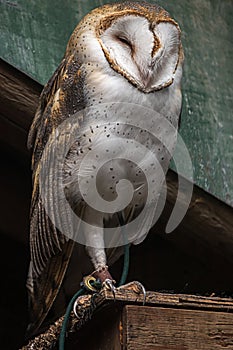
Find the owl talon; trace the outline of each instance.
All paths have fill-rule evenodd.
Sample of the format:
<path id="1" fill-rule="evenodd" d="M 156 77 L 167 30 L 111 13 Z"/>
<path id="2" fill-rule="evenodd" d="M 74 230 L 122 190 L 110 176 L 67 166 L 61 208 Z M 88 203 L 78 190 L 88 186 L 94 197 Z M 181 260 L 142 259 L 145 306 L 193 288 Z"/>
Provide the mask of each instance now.
<path id="1" fill-rule="evenodd" d="M 142 283 L 141 283 L 138 281 L 133 281 L 119 287 L 118 288 L 119 292 L 121 290 L 128 290 L 133 292 L 137 294 L 143 294 L 143 305 L 145 305 L 146 299 L 146 292 L 145 288 Z"/>
<path id="2" fill-rule="evenodd" d="M 143 284 L 137 281 L 136 284 L 136 289 L 138 289 L 134 291 L 137 293 L 138 291 L 138 293 L 142 293 L 143 295 L 143 305 L 145 305 L 146 299 L 146 292 L 145 287 L 142 285 Z"/>
<path id="3" fill-rule="evenodd" d="M 115 301 L 115 298 L 116 288 L 114 284 L 115 284 L 115 281 L 110 279 L 107 279 L 102 283 L 102 287 L 107 289 L 111 291 L 113 295 Z"/>
<path id="4" fill-rule="evenodd" d="M 109 267 L 105 266 L 93 272 L 92 275 L 93 276 L 97 279 L 102 283 L 102 288 L 105 288 L 111 291 L 115 300 L 115 292 L 116 288 L 115 285 L 116 281 L 114 280 L 113 279 L 111 275 L 108 270 L 108 268 Z"/>

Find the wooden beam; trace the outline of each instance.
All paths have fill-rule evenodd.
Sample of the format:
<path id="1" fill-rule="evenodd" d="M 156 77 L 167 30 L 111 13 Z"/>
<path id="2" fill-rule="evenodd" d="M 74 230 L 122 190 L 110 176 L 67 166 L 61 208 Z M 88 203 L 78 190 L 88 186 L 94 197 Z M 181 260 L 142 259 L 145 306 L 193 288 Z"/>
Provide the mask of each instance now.
<path id="1" fill-rule="evenodd" d="M 218 256 L 222 256 L 225 259 L 229 259 L 229 263 L 233 266 L 233 254 L 231 253 L 233 245 L 233 208 L 202 189 L 194 184 L 191 202 L 184 218 L 179 226 L 174 232 L 166 236 L 170 240 L 176 240 L 180 247 L 187 251 L 186 239 L 192 237 L 205 247 L 206 254 L 209 248 L 208 245 L 210 245 L 212 250 L 214 250 Z M 170 170 L 167 177 L 167 186 L 168 190 L 166 206 L 163 214 L 161 218 L 164 224 L 162 226 L 162 232 L 164 232 L 163 228 L 166 224 L 175 202 L 178 188 L 178 177 L 176 173 Z M 186 195 L 185 190 L 181 190 L 182 194 L 182 200 L 180 204 L 182 206 L 186 206 Z M 190 240 L 190 254 L 192 254 L 192 243 Z M 184 180 L 184 182 L 188 182 L 188 180 Z"/>
<path id="2" fill-rule="evenodd" d="M 176 294 L 147 291 L 146 294 L 146 300 L 145 302 L 147 305 L 156 306 L 184 308 L 206 310 L 219 311 L 223 311 L 233 313 L 233 299 L 229 298 L 211 297 L 207 297 L 194 295 L 184 294 Z M 124 303 L 139 304 L 143 304 L 143 295 L 138 291 L 136 286 L 137 282 L 131 282 L 126 285 L 117 289 L 115 295 L 115 299 L 110 290 L 105 289 L 101 291 L 96 302 L 99 307 L 106 302 L 117 301 Z"/>
<path id="3" fill-rule="evenodd" d="M 23 156 L 27 156 L 28 152 L 26 147 L 27 135 L 29 129 L 37 106 L 40 93 L 43 86 L 25 74 L 1 59 L 0 60 L 0 83 L 1 87 L 0 92 L 0 127 L 1 131 L 0 136 L 0 142 L 1 142 L 12 147 Z"/>
<path id="4" fill-rule="evenodd" d="M 223 349 L 226 344 L 232 344 L 233 303 L 232 299 L 222 298 L 211 298 L 177 294 L 147 292 L 146 305 L 142 306 L 143 296 L 137 291 L 137 282 L 132 282 L 116 290 L 115 299 L 111 292 L 105 289 L 95 296 L 87 295 L 80 297 L 77 306 L 79 317 L 78 319 L 72 312 L 68 328 L 67 349 L 74 349 L 84 348 L 93 350 L 102 349 L 111 349 L 115 350 L 126 349 L 165 349 L 182 349 L 186 350 L 207 349 Z M 44 333 L 29 342 L 23 349 L 41 348 L 45 350 L 51 348 L 51 343 L 55 344 L 59 336 L 63 320 L 62 316 Z M 204 342 L 203 347 L 198 346 Z"/>

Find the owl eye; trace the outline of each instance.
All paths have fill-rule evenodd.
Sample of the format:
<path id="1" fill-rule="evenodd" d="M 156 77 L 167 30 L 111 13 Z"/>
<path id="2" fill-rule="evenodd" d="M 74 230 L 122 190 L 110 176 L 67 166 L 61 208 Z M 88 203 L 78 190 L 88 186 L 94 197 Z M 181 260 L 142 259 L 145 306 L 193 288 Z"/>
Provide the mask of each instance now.
<path id="1" fill-rule="evenodd" d="M 117 39 L 123 44 L 127 46 L 131 49 L 132 47 L 131 43 L 128 41 L 129 40 L 124 37 L 118 36 Z"/>

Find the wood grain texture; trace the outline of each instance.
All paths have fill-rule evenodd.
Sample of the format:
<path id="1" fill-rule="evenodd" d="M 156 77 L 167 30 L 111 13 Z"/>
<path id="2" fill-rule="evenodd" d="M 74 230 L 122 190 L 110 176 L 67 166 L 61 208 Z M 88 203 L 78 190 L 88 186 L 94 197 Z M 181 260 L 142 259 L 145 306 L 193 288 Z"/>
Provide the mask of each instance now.
<path id="1" fill-rule="evenodd" d="M 123 316 L 123 349 L 132 350 L 198 350 L 226 350 L 224 349 L 233 350 L 233 315 L 219 312 L 204 312 L 196 310 L 179 310 L 168 308 L 155 308 L 144 306 L 141 307 L 128 305 L 124 307 Z"/>
<path id="2" fill-rule="evenodd" d="M 66 350 L 86 349 L 99 350 L 120 350 L 124 349 L 141 350 L 170 350 L 205 350 L 224 349 L 220 347 L 187 347 L 187 344 L 198 344 L 205 340 L 210 339 L 209 345 L 221 344 L 228 345 L 225 349 L 232 350 L 233 338 L 231 339 L 233 332 L 232 326 L 233 322 L 233 300 L 224 298 L 211 298 L 188 295 L 168 294 L 151 292 L 147 292 L 146 307 L 142 305 L 143 298 L 136 291 L 137 282 L 132 282 L 117 289 L 115 299 L 111 292 L 105 289 L 93 297 L 94 304 L 82 302 L 82 319 L 77 319 L 72 312 L 67 333 Z M 44 333 L 31 340 L 22 350 L 40 349 L 47 350 L 51 349 L 51 343 L 56 343 L 60 333 L 63 317 L 61 317 Z M 90 300 L 89 296 L 82 296 L 83 300 Z"/>
<path id="3" fill-rule="evenodd" d="M 233 313 L 233 298 L 208 297 L 185 294 L 176 294 L 155 292 L 151 291 L 147 291 L 146 296 L 146 304 L 153 306 L 163 306 L 180 308 L 184 308 L 205 310 L 220 311 L 224 311 L 228 313 Z M 115 299 L 110 291 L 106 290 L 102 290 L 99 294 L 96 302 L 98 306 L 108 301 L 114 301 L 122 303 L 136 303 L 143 304 L 143 295 L 140 293 L 136 294 L 133 290 L 134 286 L 134 282 L 130 282 L 122 287 L 117 289 L 115 295 Z"/>
<path id="4" fill-rule="evenodd" d="M 0 59 L 0 83 L 1 87 L 0 94 L 0 127 L 1 131 L 0 136 L 0 141 L 12 147 L 23 155 L 28 155 L 27 146 L 26 148 L 28 130 L 29 130 L 38 102 L 40 93 L 42 89 L 42 85 L 38 83 L 22 72 Z"/>

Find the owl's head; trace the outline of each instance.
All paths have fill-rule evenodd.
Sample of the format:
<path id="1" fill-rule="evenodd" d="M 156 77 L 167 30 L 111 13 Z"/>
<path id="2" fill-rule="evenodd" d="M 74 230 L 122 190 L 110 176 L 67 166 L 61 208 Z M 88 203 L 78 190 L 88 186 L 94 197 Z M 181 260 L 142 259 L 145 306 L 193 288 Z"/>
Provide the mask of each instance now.
<path id="1" fill-rule="evenodd" d="M 180 36 L 180 30 L 178 25 L 165 10 L 156 5 L 144 3 L 125 2 L 111 5 L 106 5 L 94 10 L 83 19 L 74 34 L 77 39 L 77 33 L 82 36 L 84 32 L 94 32 L 99 45 L 105 58 L 108 62 L 112 69 L 126 78 L 132 84 L 140 90 L 144 92 L 150 92 L 162 89 L 172 84 L 178 64 L 183 60 L 183 54 Z"/>

